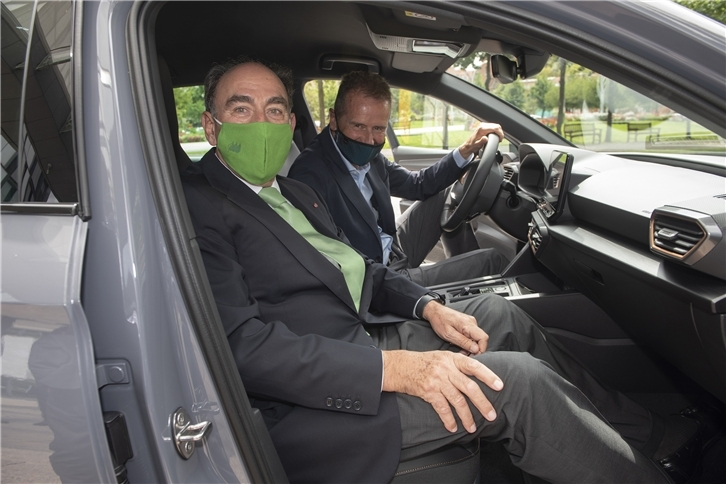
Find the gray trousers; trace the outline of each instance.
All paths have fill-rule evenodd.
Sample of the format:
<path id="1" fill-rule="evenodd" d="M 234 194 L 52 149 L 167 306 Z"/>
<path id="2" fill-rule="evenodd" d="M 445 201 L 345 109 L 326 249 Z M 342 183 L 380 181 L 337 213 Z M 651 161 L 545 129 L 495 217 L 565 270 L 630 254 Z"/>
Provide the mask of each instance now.
<path id="1" fill-rule="evenodd" d="M 507 259 L 495 249 L 481 249 L 462 254 L 431 264 L 419 266 L 438 241 L 442 232 L 440 220 L 448 190 L 444 190 L 422 202 L 416 202 L 397 219 L 397 235 L 400 245 L 408 260 L 409 268 L 397 270 L 406 275 L 414 282 L 426 287 L 501 273 L 508 263 Z"/>
<path id="2" fill-rule="evenodd" d="M 457 433 L 448 432 L 431 406 L 420 398 L 402 394 L 397 394 L 402 426 L 402 458 L 412 458 L 451 443 L 480 438 L 493 442 L 501 441 L 509 453 L 513 463 L 526 472 L 552 482 L 654 483 L 669 482 L 660 469 L 640 452 L 657 446 L 660 440 L 654 420 L 649 411 L 621 394 L 606 388 L 549 334 L 523 311 L 499 296 L 487 295 L 452 304 L 453 308 L 476 317 L 479 324 L 489 335 L 488 350 L 475 358 L 499 375 L 505 386 L 499 393 L 480 383 L 481 388 L 497 412 L 496 421 L 489 422 L 470 404 L 478 428 L 475 434 L 466 433 L 459 421 Z M 416 351 L 458 350 L 439 339 L 426 321 L 408 321 L 400 324 L 368 329 L 380 349 L 404 349 Z"/>

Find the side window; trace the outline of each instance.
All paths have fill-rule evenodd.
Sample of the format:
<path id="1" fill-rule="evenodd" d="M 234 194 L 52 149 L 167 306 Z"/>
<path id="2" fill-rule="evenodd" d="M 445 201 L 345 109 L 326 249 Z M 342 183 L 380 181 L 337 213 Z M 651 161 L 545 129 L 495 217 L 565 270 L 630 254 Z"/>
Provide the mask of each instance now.
<path id="1" fill-rule="evenodd" d="M 180 143 L 182 147 L 192 161 L 199 161 L 203 156 L 211 147 L 206 140 L 201 121 L 202 114 L 205 110 L 204 103 L 204 85 L 191 86 L 174 88 L 174 96 L 178 125 L 178 135 Z"/>
<path id="2" fill-rule="evenodd" d="M 535 120 L 556 132 L 579 147 L 595 151 L 612 152 L 651 152 L 655 153 L 686 152 L 701 154 L 723 154 L 726 150 L 726 142 L 724 138 L 655 100 L 657 92 L 641 94 L 599 73 L 561 57 L 551 56 L 541 72 L 536 76 L 504 84 L 490 76 L 490 55 L 482 51 L 478 51 L 459 61 L 446 72 L 491 93 L 527 113 Z"/>
<path id="3" fill-rule="evenodd" d="M 317 79 L 306 83 L 304 87 L 304 97 L 315 124 L 316 130 L 319 133 L 328 123 L 329 119 L 328 115 L 329 109 L 333 107 L 340 83 L 340 80 L 325 80 Z"/>
<path id="4" fill-rule="evenodd" d="M 395 88 L 391 90 L 393 95 L 392 117 L 391 121 L 399 146 L 428 149 L 451 150 L 462 144 L 470 135 L 472 130 L 477 126 L 479 120 L 458 108 L 435 98 L 426 95 Z"/>
<path id="5" fill-rule="evenodd" d="M 2 167 L 0 176 L 2 203 L 24 202 L 77 202 L 77 191 L 71 117 L 71 71 L 72 1 L 60 1 L 33 2 L 27 1 L 3 1 L 1 14 L 2 28 L 2 82 L 1 86 L 2 126 L 1 159 Z"/>

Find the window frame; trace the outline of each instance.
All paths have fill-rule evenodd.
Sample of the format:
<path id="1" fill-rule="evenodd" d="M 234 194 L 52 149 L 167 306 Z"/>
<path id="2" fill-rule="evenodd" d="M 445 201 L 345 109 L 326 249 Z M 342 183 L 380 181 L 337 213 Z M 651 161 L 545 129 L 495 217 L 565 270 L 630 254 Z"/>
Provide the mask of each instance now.
<path id="1" fill-rule="evenodd" d="M 71 11 L 70 67 L 71 71 L 69 95 L 70 115 L 72 130 L 71 137 L 72 147 L 71 162 L 74 166 L 74 173 L 78 200 L 74 202 L 45 201 L 41 202 L 22 201 L 0 202 L 0 213 L 36 214 L 79 216 L 84 222 L 91 218 L 87 172 L 85 162 L 82 109 L 82 71 L 81 67 L 82 53 L 82 8 L 77 0 L 68 0 Z M 20 161 L 25 148 L 27 134 L 26 117 L 26 99 L 30 54 L 33 44 L 32 40 L 38 19 L 39 2 L 30 0 L 34 7 L 28 32 L 28 43 L 25 49 L 25 59 L 23 68 L 20 105 L 18 119 L 18 146 L 16 151 L 18 159 L 16 170 L 23 170 L 23 165 Z M 18 192 L 23 189 L 19 185 Z"/>

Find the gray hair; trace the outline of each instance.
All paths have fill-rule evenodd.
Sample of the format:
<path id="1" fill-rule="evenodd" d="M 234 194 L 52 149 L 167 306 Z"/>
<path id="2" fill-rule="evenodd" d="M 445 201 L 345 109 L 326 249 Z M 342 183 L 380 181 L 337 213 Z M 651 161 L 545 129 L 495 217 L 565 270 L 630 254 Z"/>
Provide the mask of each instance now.
<path id="1" fill-rule="evenodd" d="M 267 63 L 253 59 L 247 56 L 241 56 L 222 64 L 215 64 L 206 75 L 204 83 L 205 97 L 204 95 L 205 109 L 216 116 L 214 108 L 214 99 L 218 82 L 227 72 L 240 65 L 248 63 L 258 64 L 268 68 L 279 78 L 285 88 L 289 104 L 288 108 L 292 111 L 292 97 L 294 93 L 292 71 L 288 68 L 279 64 Z"/>

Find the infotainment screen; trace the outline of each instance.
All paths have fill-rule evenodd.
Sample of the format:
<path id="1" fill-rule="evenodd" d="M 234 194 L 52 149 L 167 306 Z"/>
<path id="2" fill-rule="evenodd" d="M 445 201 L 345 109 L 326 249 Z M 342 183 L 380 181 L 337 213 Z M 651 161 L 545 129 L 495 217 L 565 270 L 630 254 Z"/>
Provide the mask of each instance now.
<path id="1" fill-rule="evenodd" d="M 538 206 L 542 211 L 550 222 L 554 222 L 562 213 L 566 204 L 567 188 L 569 184 L 570 173 L 572 168 L 573 156 L 568 153 L 557 151 L 553 151 L 550 164 L 545 180 L 545 188 L 543 198 L 539 200 Z"/>

